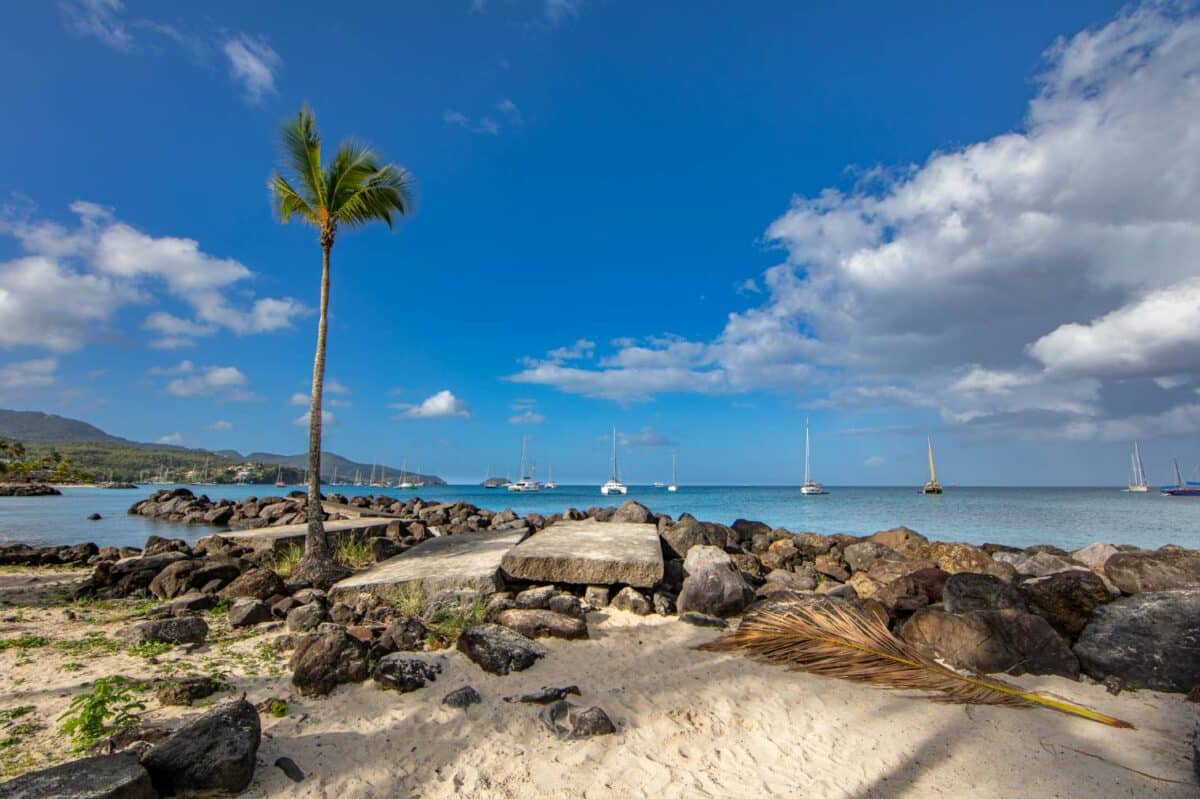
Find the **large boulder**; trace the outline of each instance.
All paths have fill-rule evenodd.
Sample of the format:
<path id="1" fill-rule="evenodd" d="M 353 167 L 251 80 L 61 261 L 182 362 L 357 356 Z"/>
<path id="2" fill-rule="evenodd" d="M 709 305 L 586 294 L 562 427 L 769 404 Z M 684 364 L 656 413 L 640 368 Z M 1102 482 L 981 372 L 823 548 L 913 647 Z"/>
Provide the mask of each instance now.
<path id="1" fill-rule="evenodd" d="M 993 575 L 964 572 L 949 575 L 943 588 L 942 599 L 947 612 L 958 613 L 980 610 L 1025 609 L 1025 604 L 1019 592 L 1009 583 Z"/>
<path id="2" fill-rule="evenodd" d="M 201 643 L 205 640 L 209 631 L 207 623 L 198 616 L 182 616 L 145 621 L 135 625 L 119 634 L 130 645 L 154 642 L 174 644 Z"/>
<path id="3" fill-rule="evenodd" d="M 644 505 L 634 500 L 627 500 L 617 509 L 609 521 L 616 523 L 648 523 L 653 520 L 654 514 Z"/>
<path id="4" fill-rule="evenodd" d="M 382 657 L 376 665 L 373 674 L 374 681 L 383 688 L 394 690 L 400 693 L 411 692 L 423 688 L 428 681 L 435 681 L 442 668 L 440 663 L 427 660 L 400 653 L 392 653 Z"/>
<path id="5" fill-rule="evenodd" d="M 1031 611 L 1045 618 L 1062 635 L 1073 640 L 1081 633 L 1096 608 L 1109 602 L 1115 598 L 1104 584 L 1103 579 L 1092 571 L 1071 570 L 1024 582 L 1019 591 L 1028 602 Z"/>
<path id="6" fill-rule="evenodd" d="M 1071 558 L 1093 570 L 1102 572 L 1108 559 L 1120 552 L 1115 546 L 1104 542 L 1095 542 L 1071 553 Z"/>
<path id="7" fill-rule="evenodd" d="M 1013 566 L 1017 574 L 1022 576 L 1043 577 L 1062 572 L 1074 570 L 1087 570 L 1086 566 L 1063 556 L 1043 551 L 1038 551 L 1029 553 L 1023 552 L 1018 553 L 996 552 L 992 554 L 993 559 L 998 562 L 1007 563 Z"/>
<path id="8" fill-rule="evenodd" d="M 728 564 L 732 562 L 730 555 L 720 548 L 709 545 L 699 545 L 691 548 L 684 560 L 683 567 L 686 574 L 691 574 L 697 572 L 704 566 L 715 563 L 720 564 Z"/>
<path id="9" fill-rule="evenodd" d="M 1165 549 L 1152 552 L 1120 552 L 1107 559 L 1104 565 L 1104 574 L 1123 594 L 1133 594 L 1162 591 L 1180 588 L 1200 587 L 1200 551 L 1172 549 Z"/>
<path id="10" fill-rule="evenodd" d="M 723 525 L 700 521 L 685 512 L 676 523 L 667 526 L 661 532 L 661 536 L 671 556 L 685 559 L 691 547 L 699 545 L 709 545 L 724 549 L 737 541 L 737 536 L 728 528 Z"/>
<path id="11" fill-rule="evenodd" d="M 505 675 L 513 671 L 521 671 L 527 669 L 546 654 L 546 649 L 527 637 L 508 628 L 495 624 L 483 624 L 466 629 L 458 639 L 457 648 L 484 670 L 494 674 Z"/>
<path id="12" fill-rule="evenodd" d="M 243 698 L 219 706 L 186 724 L 165 740 L 151 748 L 141 760 L 149 774 L 156 790 L 164 796 L 218 793 L 235 794 L 245 790 L 253 779 L 255 760 L 261 737 L 261 728 L 257 709 Z"/>
<path id="13" fill-rule="evenodd" d="M 1079 662 L 1063 640 L 1042 617 L 1016 610 L 982 610 L 956 614 L 927 609 L 917 611 L 901 628 L 900 637 L 940 657 L 953 666 L 981 673 L 1036 674 L 1054 674 L 1075 679 L 1079 673 Z"/>
<path id="14" fill-rule="evenodd" d="M 495 620 L 498 624 L 513 630 L 529 638 L 553 637 L 567 639 L 579 639 L 588 637 L 588 627 L 583 619 L 544 609 L 526 609 L 514 608 L 499 612 Z"/>
<path id="15" fill-rule="evenodd" d="M 743 519 L 738 519 L 733 522 L 730 528 L 734 533 L 739 543 L 743 543 L 752 541 L 755 535 L 769 535 L 772 528 L 763 522 Z"/>
<path id="16" fill-rule="evenodd" d="M 906 558 L 923 559 L 928 557 L 929 549 L 929 540 L 924 536 L 904 526 L 874 533 L 868 540 L 885 546 L 897 552 Z"/>
<path id="17" fill-rule="evenodd" d="M 611 599 L 610 606 L 618 610 L 633 613 L 637 615 L 648 615 L 653 612 L 653 607 L 650 601 L 640 592 L 631 586 L 625 586 Z"/>
<path id="18" fill-rule="evenodd" d="M 157 799 L 158 795 L 147 771 L 132 754 L 124 753 L 75 760 L 42 770 L 31 772 L 0 784 L 0 799 L 45 799 L 52 796 L 61 799 Z"/>
<path id="19" fill-rule="evenodd" d="M 1114 674 L 1133 686 L 1166 691 L 1185 692 L 1200 683 L 1200 587 L 1139 594 L 1096 607 L 1074 648 L 1085 672 L 1098 680 Z"/>
<path id="20" fill-rule="evenodd" d="M 1010 581 L 1015 577 L 1015 569 L 1009 564 L 996 562 L 984 549 L 961 543 L 930 542 L 928 557 L 935 562 L 938 567 L 950 574 L 968 572 L 992 574 Z"/>
<path id="21" fill-rule="evenodd" d="M 887 546 L 875 541 L 863 541 L 843 547 L 843 558 L 853 572 L 870 570 L 878 561 L 903 559 L 899 553 Z"/>
<path id="22" fill-rule="evenodd" d="M 346 633 L 345 628 L 335 625 L 323 625 L 315 631 L 299 636 L 296 640 L 290 665 L 293 670 L 293 683 L 303 696 L 327 695 L 339 684 L 364 681 L 368 675 L 367 648 L 364 643 Z"/>
<path id="23" fill-rule="evenodd" d="M 271 621 L 273 617 L 271 607 L 263 601 L 251 598 L 240 598 L 230 606 L 228 616 L 230 627 L 237 628 L 251 626 Z"/>
<path id="24" fill-rule="evenodd" d="M 725 617 L 739 614 L 755 597 L 754 591 L 731 564 L 711 563 L 686 577 L 676 603 L 680 612 L 694 611 L 708 615 Z"/>
<path id="25" fill-rule="evenodd" d="M 255 568 L 245 572 L 219 592 L 221 596 L 231 598 L 248 597 L 261 600 L 265 600 L 275 596 L 285 595 L 287 591 L 284 582 L 275 572 L 265 568 Z"/>

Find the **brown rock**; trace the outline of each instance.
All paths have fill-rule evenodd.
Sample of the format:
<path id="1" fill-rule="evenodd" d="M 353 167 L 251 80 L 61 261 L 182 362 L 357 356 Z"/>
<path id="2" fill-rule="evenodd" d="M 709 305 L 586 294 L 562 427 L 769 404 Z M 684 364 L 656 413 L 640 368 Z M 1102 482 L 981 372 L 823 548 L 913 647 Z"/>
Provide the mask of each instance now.
<path id="1" fill-rule="evenodd" d="M 588 637 L 588 629 L 585 620 L 548 610 L 536 609 L 519 609 L 515 608 L 500 612 L 496 618 L 496 622 L 529 638 L 538 638 L 551 637 L 567 639 L 579 639 Z"/>

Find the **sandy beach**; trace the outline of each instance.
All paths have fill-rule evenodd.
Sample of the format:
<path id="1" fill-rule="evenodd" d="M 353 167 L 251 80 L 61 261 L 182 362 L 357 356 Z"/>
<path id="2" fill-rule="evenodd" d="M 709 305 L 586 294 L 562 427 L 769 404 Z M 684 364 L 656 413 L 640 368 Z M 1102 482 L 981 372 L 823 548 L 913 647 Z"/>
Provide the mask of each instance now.
<path id="1" fill-rule="evenodd" d="M 542 640 L 549 654 L 527 671 L 498 677 L 484 672 L 455 649 L 418 655 L 444 667 L 436 682 L 409 694 L 381 690 L 372 682 L 340 686 L 327 699 L 302 699 L 291 685 L 286 653 L 272 645 L 283 633 L 267 624 L 235 632 L 215 621 L 209 641 L 190 655 L 179 648 L 152 660 L 95 646 L 82 655 L 53 645 L 99 634 L 112 639 L 138 606 L 132 601 L 63 608 L 60 589 L 80 579 L 82 572 L 9 569 L 0 574 L 0 611 L 8 637 L 42 634 L 51 642 L 42 648 L 0 650 L 0 711 L 27 704 L 44 728 L 21 743 L 35 763 L 62 756 L 54 720 L 89 680 L 115 673 L 146 680 L 194 668 L 226 674 L 234 690 L 256 704 L 272 697 L 287 699 L 290 711 L 281 719 L 262 713 L 263 738 L 254 779 L 245 796 L 350 797 L 406 796 L 437 797 L 760 797 L 764 796 L 879 797 L 901 796 L 1174 797 L 1196 796 L 1190 740 L 1197 709 L 1180 695 L 1141 690 L 1111 696 L 1095 682 L 1049 677 L 1015 677 L 1018 684 L 1076 701 L 1135 723 L 1137 730 L 1117 730 L 1047 711 L 948 705 L 755 663 L 741 656 L 695 651 L 720 631 L 690 626 L 672 617 L 637 616 L 611 608 L 589 614 L 590 640 Z M 617 724 L 618 733 L 579 741 L 558 741 L 538 722 L 538 705 L 504 702 L 504 697 L 571 683 L 581 687 L 580 705 L 603 707 Z M 444 694 L 469 683 L 482 695 L 482 703 L 461 711 L 440 704 Z M 204 708 L 161 707 L 150 693 L 144 721 L 166 723 Z M 280 755 L 292 758 L 307 776 L 295 784 L 272 764 Z"/>

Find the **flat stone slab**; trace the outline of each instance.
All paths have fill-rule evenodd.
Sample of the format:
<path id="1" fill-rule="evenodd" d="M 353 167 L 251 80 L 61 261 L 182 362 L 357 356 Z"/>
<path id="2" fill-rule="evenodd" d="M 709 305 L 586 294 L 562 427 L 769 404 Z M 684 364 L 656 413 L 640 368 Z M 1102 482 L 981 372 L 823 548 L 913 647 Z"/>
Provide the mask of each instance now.
<path id="1" fill-rule="evenodd" d="M 443 590 L 475 591 L 481 595 L 501 590 L 500 566 L 503 557 L 525 537 L 526 531 L 515 530 L 491 533 L 467 533 L 430 539 L 401 554 L 373 566 L 334 585 L 331 592 L 333 596 L 363 592 L 373 593 L 385 598 L 409 585 L 418 584 L 428 596 Z"/>
<path id="2" fill-rule="evenodd" d="M 660 540 L 655 524 L 605 523 L 590 519 L 583 521 L 557 522 L 529 538 L 503 557 L 502 566 L 504 573 L 512 578 L 544 583 L 566 583 L 586 585 L 607 585 L 624 584 L 642 588 L 651 587 L 662 579 L 664 567 Z"/>
<path id="3" fill-rule="evenodd" d="M 307 529 L 307 524 L 289 525 L 223 532 L 214 535 L 239 546 L 249 547 L 257 550 L 270 549 L 279 552 L 287 549 L 294 544 L 303 545 Z M 398 524 L 395 520 L 375 517 L 358 519 L 324 521 L 324 527 L 332 545 L 341 540 L 351 538 L 368 538 L 388 535 L 389 525 Z"/>

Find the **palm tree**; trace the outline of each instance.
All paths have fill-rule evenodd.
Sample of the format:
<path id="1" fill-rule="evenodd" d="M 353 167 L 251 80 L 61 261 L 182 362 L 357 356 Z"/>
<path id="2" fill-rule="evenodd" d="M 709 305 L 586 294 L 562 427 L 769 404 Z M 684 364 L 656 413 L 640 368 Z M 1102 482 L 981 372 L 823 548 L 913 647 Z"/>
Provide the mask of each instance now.
<path id="1" fill-rule="evenodd" d="M 318 229 L 322 257 L 320 300 L 316 347 L 313 366 L 309 420 L 307 528 L 304 556 L 293 572 L 294 578 L 325 589 L 348 572 L 335 562 L 324 527 L 320 491 L 320 466 L 322 431 L 322 404 L 330 281 L 330 255 L 339 227 L 355 227 L 382 220 L 390 229 L 395 219 L 412 211 L 412 180 L 407 170 L 390 163 L 380 165 L 380 158 L 368 147 L 354 142 L 343 142 L 327 165 L 322 163 L 320 142 L 312 109 L 303 106 L 296 118 L 284 124 L 282 132 L 285 174 L 272 174 L 268 185 L 281 222 L 288 223 L 294 216 Z"/>

